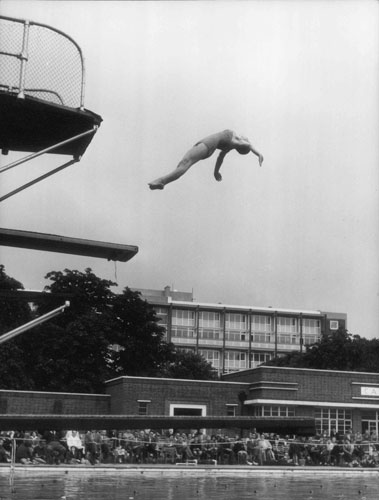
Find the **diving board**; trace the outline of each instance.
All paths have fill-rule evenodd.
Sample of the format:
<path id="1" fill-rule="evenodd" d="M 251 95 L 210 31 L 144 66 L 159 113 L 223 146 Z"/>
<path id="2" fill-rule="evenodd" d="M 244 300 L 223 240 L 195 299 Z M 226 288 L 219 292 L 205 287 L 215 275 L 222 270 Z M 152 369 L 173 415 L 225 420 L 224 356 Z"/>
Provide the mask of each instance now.
<path id="1" fill-rule="evenodd" d="M 138 251 L 138 247 L 133 245 L 129 245 L 105 242 L 85 239 L 75 238 L 51 234 L 11 229 L 0 228 L 0 245 L 5 246 L 22 248 L 52 252 L 71 254 L 99 258 L 103 258 L 114 261 L 126 262 L 136 255 Z"/>

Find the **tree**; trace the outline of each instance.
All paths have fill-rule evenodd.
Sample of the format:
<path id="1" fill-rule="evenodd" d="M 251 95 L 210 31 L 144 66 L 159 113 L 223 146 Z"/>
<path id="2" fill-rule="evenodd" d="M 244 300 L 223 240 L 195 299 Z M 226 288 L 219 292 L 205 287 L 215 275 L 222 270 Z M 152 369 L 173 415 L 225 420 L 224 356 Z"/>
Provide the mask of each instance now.
<path id="1" fill-rule="evenodd" d="M 153 308 L 145 301 L 140 298 L 140 293 L 125 288 L 122 294 L 114 297 L 112 304 L 112 309 L 114 314 L 117 318 L 118 324 L 117 328 L 118 332 L 117 343 L 122 347 L 119 351 L 113 354 L 112 358 L 117 368 L 117 373 L 122 374 L 145 376 L 155 376 L 173 355 L 173 344 L 167 344 L 164 340 L 164 328 L 157 324 L 159 320 Z"/>
<path id="2" fill-rule="evenodd" d="M 285 366 L 307 368 L 349 371 L 360 371 L 379 372 L 379 340 L 375 339 L 370 340 L 364 339 L 356 335 L 354 336 L 346 330 L 342 328 L 335 332 L 323 334 L 319 342 L 313 345 L 308 347 L 305 353 L 294 352 L 282 357 L 275 358 L 266 363 L 266 365 Z"/>
<path id="3" fill-rule="evenodd" d="M 172 359 L 167 364 L 161 373 L 161 377 L 200 380 L 212 380 L 217 379 L 217 373 L 211 364 L 201 355 L 190 351 L 180 351 L 175 352 Z"/>
<path id="4" fill-rule="evenodd" d="M 11 330 L 26 323 L 32 319 L 32 313 L 30 308 L 27 303 L 24 303 L 17 300 L 4 297 L 5 298 L 0 298 L 0 334 Z M 10 277 L 6 274 L 4 265 L 0 265 L 0 289 L 6 291 L 15 291 L 24 289 L 23 285 L 18 281 Z"/>
<path id="5" fill-rule="evenodd" d="M 142 300 L 137 292 L 133 292 L 127 288 L 118 296 L 109 289 L 116 283 L 99 278 L 88 268 L 83 273 L 66 269 L 62 272 L 51 272 L 45 277 L 53 282 L 44 288 L 52 294 L 37 304 L 38 316 L 59 306 L 65 298 L 69 298 L 71 305 L 64 313 L 23 334 L 18 340 L 18 347 L 22 354 L 23 368 L 28 377 L 28 387 L 17 387 L 39 390 L 78 392 L 103 392 L 105 380 L 122 375 L 145 375 L 154 376 L 170 358 L 173 346 L 163 341 L 164 329 L 158 325 L 158 319 L 152 307 Z M 4 369 L 10 366 L 11 358 L 5 361 Z M 119 346 L 118 351 L 114 349 L 115 344 Z M 20 381 L 21 386 L 26 381 Z M 11 385 L 6 388 L 16 388 Z"/>
<path id="6" fill-rule="evenodd" d="M 0 388 L 4 389 L 8 388 L 19 389 L 24 388 L 30 390 L 33 386 L 28 375 L 24 361 L 23 352 L 20 346 L 19 338 L 15 338 L 0 345 Z M 32 319 L 32 312 L 28 304 L 4 297 L 0 301 L 0 334 L 6 333 L 28 322 Z M 0 290 L 13 291 L 25 288 L 20 282 L 11 277 L 6 274 L 4 265 L 0 265 Z"/>
<path id="7" fill-rule="evenodd" d="M 115 296 L 110 287 L 118 285 L 110 280 L 105 280 L 95 275 L 90 268 L 86 268 L 84 272 L 66 269 L 62 272 L 53 271 L 49 273 L 44 277 L 52 282 L 45 287 L 45 291 L 51 293 L 51 295 L 38 302 L 38 311 L 41 315 L 62 304 L 65 297 L 70 301 L 70 307 L 62 317 L 63 318 L 62 324 L 67 324 L 82 314 L 93 311 L 103 314 L 109 311 L 112 301 Z"/>

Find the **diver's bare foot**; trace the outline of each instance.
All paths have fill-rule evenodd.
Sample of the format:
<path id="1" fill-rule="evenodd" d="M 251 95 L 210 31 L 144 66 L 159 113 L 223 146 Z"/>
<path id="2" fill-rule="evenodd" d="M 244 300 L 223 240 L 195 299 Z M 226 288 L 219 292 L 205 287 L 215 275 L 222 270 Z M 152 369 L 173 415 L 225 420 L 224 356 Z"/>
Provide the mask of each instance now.
<path id="1" fill-rule="evenodd" d="M 164 188 L 164 184 L 160 183 L 149 183 L 149 186 L 151 190 L 157 190 L 155 189 L 163 190 Z"/>

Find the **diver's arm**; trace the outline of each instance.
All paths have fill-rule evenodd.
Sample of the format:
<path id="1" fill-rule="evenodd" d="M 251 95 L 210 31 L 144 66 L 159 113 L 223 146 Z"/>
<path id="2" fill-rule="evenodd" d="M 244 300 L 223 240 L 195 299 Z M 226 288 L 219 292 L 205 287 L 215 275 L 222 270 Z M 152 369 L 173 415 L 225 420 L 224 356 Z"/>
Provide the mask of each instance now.
<path id="1" fill-rule="evenodd" d="M 250 151 L 258 157 L 259 165 L 261 166 L 264 159 L 262 155 L 255 149 L 250 144 Z"/>
<path id="2" fill-rule="evenodd" d="M 221 151 L 217 158 L 214 170 L 214 176 L 217 181 L 221 181 L 222 179 L 220 172 L 219 172 L 222 165 L 224 159 L 226 155 L 229 151 Z"/>

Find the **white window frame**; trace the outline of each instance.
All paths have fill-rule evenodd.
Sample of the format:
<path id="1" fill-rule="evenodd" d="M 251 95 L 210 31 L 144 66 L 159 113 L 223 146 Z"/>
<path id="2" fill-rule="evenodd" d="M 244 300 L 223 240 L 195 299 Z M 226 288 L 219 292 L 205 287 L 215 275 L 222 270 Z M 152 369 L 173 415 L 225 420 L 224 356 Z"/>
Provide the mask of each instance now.
<path id="1" fill-rule="evenodd" d="M 176 408 L 181 408 L 181 409 L 185 408 L 192 409 L 201 409 L 201 416 L 206 416 L 207 414 L 207 406 L 205 405 L 184 404 L 179 404 L 173 403 L 169 405 L 169 416 L 174 416 L 174 412 Z"/>

